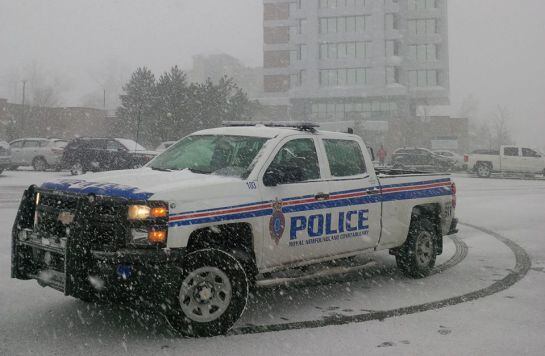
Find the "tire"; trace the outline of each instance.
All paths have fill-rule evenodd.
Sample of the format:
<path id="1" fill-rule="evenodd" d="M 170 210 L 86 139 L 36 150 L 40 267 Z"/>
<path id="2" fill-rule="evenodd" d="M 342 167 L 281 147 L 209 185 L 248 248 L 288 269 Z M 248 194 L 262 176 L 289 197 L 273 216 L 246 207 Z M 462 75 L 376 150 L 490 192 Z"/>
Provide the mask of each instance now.
<path id="1" fill-rule="evenodd" d="M 8 169 L 12 171 L 16 171 L 18 168 L 19 167 L 15 165 L 11 165 Z"/>
<path id="2" fill-rule="evenodd" d="M 491 175 L 491 168 L 489 164 L 483 163 L 478 163 L 476 167 L 476 170 L 478 177 L 483 178 L 489 178 Z"/>
<path id="3" fill-rule="evenodd" d="M 48 167 L 48 163 L 47 162 L 44 158 L 40 157 L 37 157 L 33 159 L 32 164 L 34 170 L 37 171 L 46 171 Z"/>
<path id="4" fill-rule="evenodd" d="M 71 175 L 76 176 L 74 175 L 79 175 L 87 173 L 86 172 L 83 163 L 79 162 L 77 163 L 75 163 L 71 166 L 70 171 Z"/>
<path id="5" fill-rule="evenodd" d="M 214 336 L 224 334 L 232 327 L 241 316 L 246 306 L 249 293 L 249 281 L 242 265 L 233 255 L 218 249 L 202 249 L 187 255 L 180 270 L 180 275 L 169 299 L 173 303 L 167 317 L 172 327 L 182 334 L 188 336 Z"/>
<path id="6" fill-rule="evenodd" d="M 432 223 L 428 219 L 420 218 L 413 221 L 409 229 L 409 233 L 406 241 L 396 255 L 396 262 L 399 269 L 407 276 L 413 278 L 422 278 L 430 275 L 432 270 L 435 265 L 437 253 L 437 233 Z"/>
<path id="7" fill-rule="evenodd" d="M 5 168 L 0 168 L 0 175 L 3 173 L 4 169 Z"/>

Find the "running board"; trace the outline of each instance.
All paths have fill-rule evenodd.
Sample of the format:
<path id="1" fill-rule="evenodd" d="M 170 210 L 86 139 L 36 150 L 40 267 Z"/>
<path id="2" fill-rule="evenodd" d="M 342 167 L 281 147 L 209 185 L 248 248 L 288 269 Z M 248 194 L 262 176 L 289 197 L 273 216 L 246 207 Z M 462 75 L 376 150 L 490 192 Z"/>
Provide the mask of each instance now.
<path id="1" fill-rule="evenodd" d="M 376 262 L 370 261 L 367 263 L 362 265 L 347 267 L 334 267 L 323 269 L 311 274 L 303 275 L 299 277 L 284 277 L 256 280 L 256 287 L 267 288 L 274 287 L 283 285 L 283 286 L 295 283 L 321 278 L 330 277 L 335 275 L 339 275 L 356 272 L 372 266 L 376 265 Z"/>

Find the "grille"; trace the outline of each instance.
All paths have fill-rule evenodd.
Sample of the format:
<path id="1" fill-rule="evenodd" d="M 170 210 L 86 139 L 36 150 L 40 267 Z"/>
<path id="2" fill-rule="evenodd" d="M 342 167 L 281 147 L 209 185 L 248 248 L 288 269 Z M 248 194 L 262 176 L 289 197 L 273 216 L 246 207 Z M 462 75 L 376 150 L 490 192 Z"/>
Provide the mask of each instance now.
<path id="1" fill-rule="evenodd" d="M 37 222 L 35 230 L 39 237 L 53 238 L 58 240 L 71 234 L 71 238 L 76 239 L 92 249 L 103 250 L 109 250 L 123 247 L 127 242 L 129 230 L 123 222 L 126 222 L 126 204 L 112 199 L 97 199 L 91 203 L 86 196 L 75 196 L 56 193 L 42 192 L 37 211 Z M 62 221 L 61 214 L 74 214 L 74 221 L 66 226 Z M 70 233 L 77 230 L 77 234 Z"/>
<path id="2" fill-rule="evenodd" d="M 0 156 L 5 156 L 9 155 L 9 151 L 5 148 L 4 147 L 0 147 Z"/>

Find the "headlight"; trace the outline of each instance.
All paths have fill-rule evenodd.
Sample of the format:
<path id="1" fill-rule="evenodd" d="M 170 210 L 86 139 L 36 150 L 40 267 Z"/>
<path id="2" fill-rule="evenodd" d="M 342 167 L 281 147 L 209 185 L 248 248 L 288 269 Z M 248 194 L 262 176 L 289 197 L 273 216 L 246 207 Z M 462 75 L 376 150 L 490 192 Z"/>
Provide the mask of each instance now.
<path id="1" fill-rule="evenodd" d="M 128 211 L 128 219 L 131 220 L 144 220 L 149 218 L 151 209 L 149 206 L 143 205 L 130 205 Z"/>
<path id="2" fill-rule="evenodd" d="M 128 220 L 145 220 L 151 218 L 155 219 L 156 218 L 168 218 L 168 208 L 164 206 L 158 206 L 138 205 L 130 205 L 128 209 Z"/>

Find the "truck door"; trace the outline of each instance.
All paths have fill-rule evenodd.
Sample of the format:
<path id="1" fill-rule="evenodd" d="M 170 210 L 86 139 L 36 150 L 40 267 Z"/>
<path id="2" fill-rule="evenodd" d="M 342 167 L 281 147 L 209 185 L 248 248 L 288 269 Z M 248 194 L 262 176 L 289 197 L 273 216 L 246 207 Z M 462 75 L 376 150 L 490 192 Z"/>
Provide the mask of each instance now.
<path id="1" fill-rule="evenodd" d="M 518 147 L 502 147 L 501 166 L 501 170 L 509 172 L 519 172 L 523 171 L 523 167 L 520 156 L 519 149 Z"/>
<path id="2" fill-rule="evenodd" d="M 324 238 L 329 240 L 328 244 L 330 252 L 336 254 L 348 253 L 376 247 L 380 239 L 381 227 L 381 209 L 380 190 L 374 172 L 367 169 L 372 165 L 371 161 L 366 162 L 362 152 L 364 148 L 357 140 L 345 139 L 336 139 L 322 138 L 322 143 L 328 163 L 325 167 L 329 185 L 330 196 L 327 202 L 326 227 L 324 233 Z"/>
<path id="3" fill-rule="evenodd" d="M 284 139 L 264 166 L 263 170 L 260 174 L 259 182 L 263 201 L 272 204 L 272 214 L 263 217 L 263 263 L 265 267 L 274 267 L 321 257 L 324 248 L 318 239 L 322 237 L 324 225 L 323 204 L 329 196 L 328 184 L 323 178 L 323 174 L 316 146 L 316 139 L 306 136 L 291 137 Z"/>

